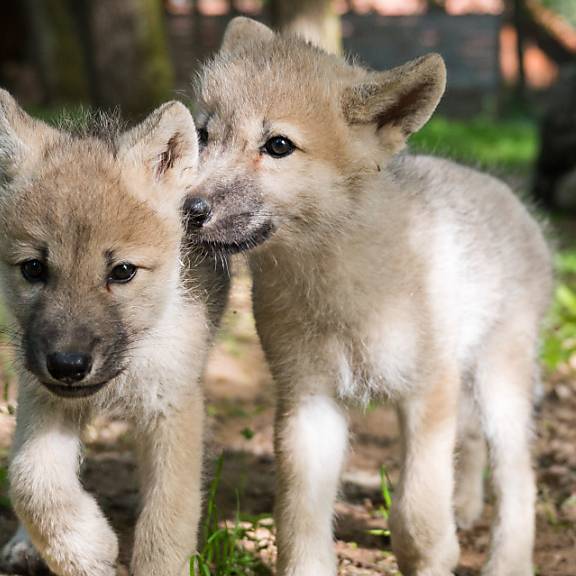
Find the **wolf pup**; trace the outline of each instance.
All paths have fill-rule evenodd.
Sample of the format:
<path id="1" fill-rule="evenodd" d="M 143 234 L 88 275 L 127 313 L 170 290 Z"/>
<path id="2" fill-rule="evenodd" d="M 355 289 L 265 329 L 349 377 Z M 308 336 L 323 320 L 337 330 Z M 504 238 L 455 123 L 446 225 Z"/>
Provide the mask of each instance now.
<path id="1" fill-rule="evenodd" d="M 549 251 L 538 226 L 505 184 L 491 177 L 441 159 L 398 154 L 408 138 L 428 121 L 443 93 L 446 73 L 442 58 L 433 54 L 380 74 L 349 64 L 294 37 L 276 35 L 263 25 L 241 17 L 229 24 L 220 54 L 204 68 L 199 97 L 200 171 L 186 204 L 193 239 L 208 252 L 252 249 L 250 260 L 254 278 L 254 308 L 259 335 L 279 389 L 275 439 L 278 479 L 277 505 L 278 567 L 282 576 L 332 576 L 337 572 L 332 533 L 332 511 L 347 444 L 346 401 L 385 397 L 397 404 L 402 429 L 403 467 L 391 518 L 394 551 L 404 575 L 446 576 L 454 570 L 459 555 L 454 516 L 463 528 L 471 525 L 482 511 L 483 433 L 490 447 L 497 507 L 490 555 L 484 573 L 491 576 L 531 576 L 535 489 L 530 452 L 532 391 L 537 371 L 538 328 L 549 302 L 552 281 Z M 460 438 L 459 483 L 453 483 L 453 453 Z"/>
<path id="2" fill-rule="evenodd" d="M 199 383 L 208 347 L 225 300 L 226 284 L 223 270 L 212 261 L 195 266 L 193 254 L 184 250 L 180 203 L 197 168 L 198 148 L 195 126 L 187 109 L 177 101 L 163 105 L 135 129 L 103 138 L 61 132 L 27 116 L 7 93 L 0 90 L 0 280 L 7 308 L 13 319 L 12 330 L 20 382 L 14 451 L 10 466 L 11 499 L 23 527 L 6 546 L 2 556 L 7 569 L 32 573 L 39 563 L 32 544 L 50 569 L 59 576 L 113 576 L 116 572 L 118 541 L 93 497 L 84 490 L 78 478 L 81 428 L 96 414 L 113 412 L 134 421 L 141 460 L 144 503 L 136 527 L 131 572 L 135 576 L 178 576 L 190 573 L 186 562 L 195 549 L 199 516 L 203 433 L 203 401 Z"/>

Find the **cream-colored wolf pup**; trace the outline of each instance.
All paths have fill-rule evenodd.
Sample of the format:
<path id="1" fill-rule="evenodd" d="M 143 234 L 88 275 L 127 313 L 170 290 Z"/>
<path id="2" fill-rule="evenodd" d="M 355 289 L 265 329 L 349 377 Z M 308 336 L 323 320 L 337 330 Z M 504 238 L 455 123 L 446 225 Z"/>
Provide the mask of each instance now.
<path id="1" fill-rule="evenodd" d="M 203 402 L 199 382 L 209 345 L 225 299 L 226 283 L 223 271 L 214 261 L 195 266 L 193 254 L 183 249 L 181 201 L 197 167 L 198 147 L 195 126 L 187 109 L 178 102 L 166 103 L 132 131 L 99 137 L 61 132 L 27 116 L 7 93 L 0 90 L 0 279 L 6 306 L 13 318 L 12 330 L 19 378 L 17 426 L 10 469 L 11 499 L 23 527 L 2 552 L 6 568 L 32 574 L 39 565 L 30 540 L 50 569 L 59 576 L 113 576 L 116 572 L 118 540 L 93 497 L 83 489 L 77 474 L 82 450 L 79 436 L 86 423 L 97 414 L 116 413 L 133 421 L 141 459 L 144 504 L 136 527 L 131 573 L 135 576 L 178 576 L 190 573 L 186 562 L 195 549 L 199 516 L 203 433 Z"/>
<path id="2" fill-rule="evenodd" d="M 261 24 L 241 18 L 230 23 L 220 52 L 201 76 L 199 130 L 201 144 L 199 176 L 187 202 L 190 235 L 207 250 L 237 251 L 261 245 L 249 253 L 254 279 L 254 307 L 258 331 L 279 390 L 276 422 L 278 566 L 281 576 L 332 576 L 337 572 L 332 533 L 332 511 L 347 445 L 346 401 L 384 397 L 397 404 L 402 429 L 403 465 L 391 519 L 393 547 L 404 575 L 445 576 L 453 571 L 459 555 L 454 516 L 463 528 L 471 525 L 482 511 L 483 435 L 489 443 L 497 504 L 492 543 L 485 574 L 492 576 L 531 576 L 535 489 L 530 452 L 532 391 L 537 372 L 538 328 L 550 300 L 551 282 L 550 254 L 538 225 L 505 184 L 491 177 L 441 159 L 398 154 L 408 138 L 430 118 L 444 90 L 446 73 L 442 58 L 433 54 L 387 72 L 377 73 L 349 64 L 294 37 L 277 35 Z M 458 483 L 452 481 L 456 439 L 460 439 Z"/>

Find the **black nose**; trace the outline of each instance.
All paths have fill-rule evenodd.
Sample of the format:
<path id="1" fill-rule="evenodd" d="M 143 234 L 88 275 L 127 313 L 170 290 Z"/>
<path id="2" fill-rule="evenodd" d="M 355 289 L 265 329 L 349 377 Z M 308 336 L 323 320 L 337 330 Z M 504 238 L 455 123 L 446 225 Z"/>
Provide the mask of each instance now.
<path id="1" fill-rule="evenodd" d="M 184 201 L 183 210 L 184 216 L 187 228 L 200 228 L 210 219 L 211 213 L 211 208 L 209 203 L 202 197 L 189 197 Z"/>
<path id="2" fill-rule="evenodd" d="M 70 352 L 57 352 L 47 355 L 47 367 L 48 371 L 53 378 L 62 382 L 69 383 L 80 381 L 90 372 L 92 365 L 92 359 L 90 354 Z"/>

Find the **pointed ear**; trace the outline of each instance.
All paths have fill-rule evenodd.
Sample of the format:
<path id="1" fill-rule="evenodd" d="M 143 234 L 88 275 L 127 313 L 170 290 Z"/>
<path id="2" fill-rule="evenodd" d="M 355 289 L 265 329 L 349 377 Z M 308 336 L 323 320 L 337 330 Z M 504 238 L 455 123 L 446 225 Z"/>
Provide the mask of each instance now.
<path id="1" fill-rule="evenodd" d="M 119 160 L 126 166 L 134 169 L 151 184 L 170 185 L 182 188 L 186 186 L 192 173 L 196 171 L 198 160 L 198 145 L 195 125 L 189 110 L 180 102 L 172 101 L 163 105 L 150 114 L 142 123 L 125 133 L 119 138 L 118 153 Z"/>
<path id="2" fill-rule="evenodd" d="M 444 92 L 446 83 L 446 69 L 443 59 L 437 54 L 430 54 L 389 71 L 372 74 L 358 84 L 346 89 L 343 96 L 343 110 L 345 118 L 352 125 L 374 124 L 380 139 L 387 150 L 393 153 L 401 149 L 410 135 L 420 129 L 429 119 L 436 108 Z"/>
<path id="3" fill-rule="evenodd" d="M 221 47 L 221 52 L 234 52 L 245 46 L 255 42 L 265 43 L 271 41 L 275 35 L 273 31 L 265 25 L 255 20 L 244 17 L 236 17 L 230 21 L 225 31 Z"/>
<path id="4" fill-rule="evenodd" d="M 7 91 L 0 89 L 0 183 L 10 181 L 21 171 L 23 166 L 37 158 L 46 145 L 59 134 L 57 130 L 38 120 L 33 119 L 22 109 Z"/>

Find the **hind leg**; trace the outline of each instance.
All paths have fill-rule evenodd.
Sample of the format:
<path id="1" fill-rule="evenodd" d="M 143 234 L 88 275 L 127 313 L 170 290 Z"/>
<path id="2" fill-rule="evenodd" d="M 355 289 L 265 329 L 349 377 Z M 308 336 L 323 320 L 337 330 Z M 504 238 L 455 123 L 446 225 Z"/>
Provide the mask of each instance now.
<path id="1" fill-rule="evenodd" d="M 403 467 L 398 489 L 395 495 L 390 520 L 392 543 L 403 576 L 450 576 L 457 563 L 459 555 L 459 547 L 456 537 L 452 500 L 453 494 L 453 455 L 457 424 L 459 377 L 455 370 L 444 370 L 434 375 L 432 380 L 424 387 L 421 393 L 401 402 L 399 410 L 403 441 Z"/>
<path id="2" fill-rule="evenodd" d="M 484 576 L 529 576 L 533 574 L 532 557 L 535 517 L 535 482 L 531 459 L 531 433 L 533 372 L 535 368 L 534 353 L 534 339 L 528 336 L 529 331 L 502 326 L 491 337 L 480 357 L 477 371 L 476 394 L 482 415 L 483 425 L 490 449 L 493 485 L 496 497 L 496 509 L 489 560 L 483 572 Z"/>
<path id="3" fill-rule="evenodd" d="M 484 471 L 487 459 L 486 444 L 482 431 L 482 427 L 477 408 L 469 390 L 465 390 L 461 395 L 459 415 L 454 507 L 458 526 L 463 529 L 470 529 L 476 522 L 481 515 L 484 503 Z"/>

